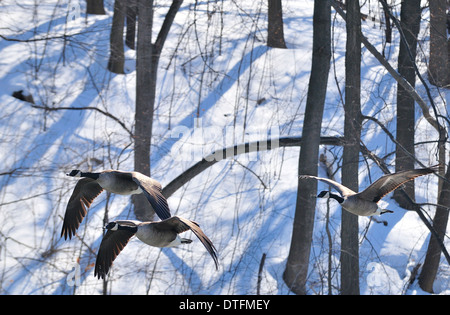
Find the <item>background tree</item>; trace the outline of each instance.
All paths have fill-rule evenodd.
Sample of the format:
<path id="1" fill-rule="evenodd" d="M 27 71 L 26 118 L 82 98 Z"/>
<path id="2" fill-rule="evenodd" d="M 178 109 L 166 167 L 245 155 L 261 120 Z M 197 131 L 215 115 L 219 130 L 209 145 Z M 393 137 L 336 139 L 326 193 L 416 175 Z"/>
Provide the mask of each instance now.
<path id="1" fill-rule="evenodd" d="M 125 59 L 124 55 L 123 32 L 124 26 L 125 0 L 115 0 L 114 5 L 114 11 L 111 29 L 110 40 L 110 55 L 107 68 L 110 71 L 117 74 L 124 74 L 124 65 Z"/>
<path id="2" fill-rule="evenodd" d="M 284 31 L 282 11 L 282 0 L 268 0 L 268 37 L 267 44 L 269 47 L 280 48 L 286 48 L 286 45 L 284 37 Z"/>
<path id="3" fill-rule="evenodd" d="M 126 1 L 126 38 L 125 42 L 127 46 L 131 49 L 135 50 L 136 25 L 137 15 L 137 0 L 130 0 Z"/>
<path id="4" fill-rule="evenodd" d="M 409 169 L 413 169 L 415 164 L 414 153 L 415 117 L 415 102 L 412 96 L 398 83 L 397 92 L 397 116 L 396 120 L 397 124 L 397 129 L 396 139 L 398 143 L 396 149 L 395 170 L 396 172 Z M 400 47 L 398 59 L 398 73 L 405 78 L 414 89 L 415 85 L 416 76 L 414 64 L 416 57 L 417 38 L 420 28 L 421 13 L 420 0 L 412 0 L 410 1 L 402 1 L 400 17 L 402 30 L 405 36 L 405 41 L 400 41 Z M 405 200 L 405 194 L 398 190 L 394 192 L 394 197 L 401 207 L 408 209 L 412 208 L 409 200 Z M 411 199 L 415 200 L 414 181 L 404 184 L 404 190 Z"/>
<path id="5" fill-rule="evenodd" d="M 101 15 L 106 14 L 104 8 L 103 0 L 86 0 L 87 5 L 86 14 L 92 14 Z"/>
<path id="6" fill-rule="evenodd" d="M 137 44 L 136 77 L 136 102 L 134 139 L 135 143 L 134 158 L 134 169 L 150 177 L 150 153 L 153 119 L 153 115 L 156 91 L 157 71 L 161 52 L 174 19 L 183 1 L 181 0 L 174 0 L 167 14 L 156 39 L 155 43 L 152 42 L 153 16 L 153 1 L 138 0 L 138 21 Z M 133 201 L 137 218 L 144 220 L 149 220 L 153 219 L 154 211 L 148 211 L 148 203 L 143 195 L 133 195 Z"/>
<path id="7" fill-rule="evenodd" d="M 153 87 L 156 83 L 156 69 L 153 69 L 152 58 L 153 49 L 152 40 L 153 12 L 153 1 L 138 0 L 138 11 L 139 13 L 137 39 L 136 74 L 136 99 L 134 139 L 134 169 L 150 177 L 150 150 L 153 120 L 153 114 L 155 94 L 155 89 Z M 132 199 L 134 206 L 134 211 L 137 218 L 141 220 L 151 220 L 154 214 L 145 210 L 148 204 L 142 196 L 138 195 L 134 195 Z"/>
<path id="8" fill-rule="evenodd" d="M 435 0 L 433 1 L 429 1 L 430 15 L 430 46 L 429 71 L 429 80 L 431 83 L 441 87 L 446 86 L 450 84 L 450 80 L 449 53 L 447 41 L 447 23 L 446 8 L 448 5 L 448 0 Z"/>
<path id="9" fill-rule="evenodd" d="M 317 169 L 321 127 L 329 73 L 331 54 L 331 7 L 329 1 L 315 0 L 314 5 L 313 28 L 313 43 L 312 64 L 307 97 L 302 137 L 302 145 L 299 158 L 299 174 L 317 175 Z M 299 181 L 298 186 L 296 206 L 291 243 L 285 271 L 283 275 L 284 281 L 292 291 L 298 294 L 306 294 L 305 282 L 307 278 L 314 221 L 316 201 L 317 185 L 308 181 Z"/>
<path id="10" fill-rule="evenodd" d="M 358 173 L 360 145 L 360 139 L 362 119 L 360 104 L 361 66 L 361 29 L 360 8 L 358 0 L 349 0 L 347 3 L 347 22 L 346 24 L 347 36 L 345 62 L 345 101 L 344 108 L 345 112 L 343 162 L 342 169 L 342 184 L 355 191 L 359 191 L 358 182 Z M 340 257 L 341 267 L 341 294 L 359 294 L 359 229 L 357 216 L 346 211 L 342 211 L 341 244 L 341 253 Z"/>

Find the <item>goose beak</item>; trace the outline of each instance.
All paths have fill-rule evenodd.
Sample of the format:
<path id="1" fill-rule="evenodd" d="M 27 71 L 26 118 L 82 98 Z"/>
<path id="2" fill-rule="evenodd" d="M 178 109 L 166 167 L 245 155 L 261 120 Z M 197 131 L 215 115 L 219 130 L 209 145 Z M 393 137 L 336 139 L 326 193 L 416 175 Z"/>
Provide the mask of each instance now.
<path id="1" fill-rule="evenodd" d="M 394 213 L 394 211 L 386 209 L 382 209 L 382 210 L 380 214 L 389 213 Z"/>

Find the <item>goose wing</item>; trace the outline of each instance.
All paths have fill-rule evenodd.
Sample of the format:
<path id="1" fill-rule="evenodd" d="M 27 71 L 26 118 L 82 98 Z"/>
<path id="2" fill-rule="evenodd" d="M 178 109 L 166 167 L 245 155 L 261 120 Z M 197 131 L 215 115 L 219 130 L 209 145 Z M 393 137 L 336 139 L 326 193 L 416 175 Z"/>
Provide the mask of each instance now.
<path id="1" fill-rule="evenodd" d="M 347 196 L 356 194 L 357 193 L 345 186 L 330 179 L 309 175 L 301 175 L 300 174 L 299 179 L 307 179 L 311 178 L 319 180 L 326 183 L 330 185 L 342 195 L 340 196 Z"/>
<path id="2" fill-rule="evenodd" d="M 158 222 L 155 227 L 159 229 L 168 230 L 175 230 L 177 234 L 190 230 L 194 233 L 208 251 L 215 263 L 216 269 L 218 269 L 218 264 L 217 251 L 211 240 L 206 236 L 200 227 L 198 223 L 193 221 L 176 216 L 173 216 L 168 219 Z"/>
<path id="3" fill-rule="evenodd" d="M 147 199 L 150 203 L 153 209 L 160 219 L 163 220 L 167 219 L 171 217 L 170 211 L 167 200 L 162 193 L 162 189 L 161 184 L 157 181 L 149 177 L 144 175 L 137 172 L 133 172 L 132 177 L 133 181 L 137 183 L 142 190 Z"/>
<path id="4" fill-rule="evenodd" d="M 135 233 L 135 232 L 128 230 L 108 230 L 103 238 L 97 255 L 94 272 L 94 276 L 104 279 L 108 272 L 113 262 L 119 254 L 127 244 L 129 240 Z M 129 221 L 116 221 L 123 225 L 136 226 L 135 222 Z"/>
<path id="5" fill-rule="evenodd" d="M 61 238 L 63 235 L 65 239 L 71 239 L 80 225 L 85 216 L 86 216 L 87 210 L 91 205 L 93 201 L 103 190 L 101 186 L 93 179 L 89 178 L 83 178 L 78 181 L 70 198 L 65 213 L 63 225 L 61 233 Z"/>
<path id="6" fill-rule="evenodd" d="M 369 186 L 363 191 L 358 194 L 360 198 L 372 201 L 377 202 L 381 199 L 387 194 L 393 191 L 403 184 L 414 179 L 414 178 L 435 172 L 432 168 L 423 168 L 421 169 L 417 169 L 402 171 L 396 173 L 390 174 L 385 175 L 381 177 Z"/>

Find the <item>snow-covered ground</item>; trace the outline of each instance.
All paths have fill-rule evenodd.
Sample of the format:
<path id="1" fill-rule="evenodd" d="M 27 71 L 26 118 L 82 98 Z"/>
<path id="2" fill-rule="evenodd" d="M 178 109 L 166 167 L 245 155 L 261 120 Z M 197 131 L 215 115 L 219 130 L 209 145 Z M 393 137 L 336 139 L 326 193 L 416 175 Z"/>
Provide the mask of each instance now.
<path id="1" fill-rule="evenodd" d="M 0 35 L 20 41 L 0 40 L 0 223 L 0 293 L 8 294 L 102 294 L 103 282 L 93 277 L 93 266 L 102 235 L 103 216 L 107 207 L 110 219 L 134 219 L 130 197 L 101 194 L 95 201 L 74 239 L 65 241 L 59 237 L 65 208 L 76 181 L 64 174 L 72 169 L 133 169 L 133 144 L 128 131 L 133 129 L 135 90 L 135 51 L 126 49 L 126 75 L 116 75 L 106 71 L 113 0 L 105 0 L 107 15 L 85 17 L 85 2 L 17 1 L 1 1 Z M 266 47 L 267 1 L 184 1 L 165 45 L 159 67 L 151 162 L 152 176 L 164 186 L 204 156 L 218 148 L 263 138 L 268 135 L 301 136 L 311 62 L 313 0 L 283 0 L 286 43 L 289 49 L 270 49 Z M 299 147 L 236 156 L 217 163 L 190 181 L 168 199 L 172 213 L 197 221 L 219 251 L 220 269 L 216 271 L 212 259 L 192 233 L 183 235 L 195 240 L 192 244 L 172 249 L 151 248 L 133 239 L 117 258 L 109 274 L 108 293 L 116 294 L 256 294 L 258 271 L 263 253 L 266 257 L 261 276 L 260 293 L 265 294 L 291 294 L 282 279 L 290 243 L 295 206 Z M 360 217 L 360 281 L 362 294 L 424 294 L 417 284 L 407 285 L 415 265 L 423 262 L 430 233 L 415 213 L 400 209 L 388 195 L 382 202 L 385 207 L 396 212 L 379 218 L 387 221 L 387 226 Z M 309 294 L 327 294 L 328 257 L 331 257 L 333 294 L 337 294 L 339 286 L 340 208 L 334 201 L 318 200 L 307 290 Z M 367 50 L 363 48 L 361 109 L 365 115 L 374 115 L 395 134 L 395 81 Z M 325 137 L 343 135 L 343 110 L 340 92 L 344 92 L 345 23 L 333 13 L 333 63 L 330 72 L 322 133 Z M 436 163 L 436 133 L 416 110 L 416 155 L 426 166 Z M 393 166 L 394 145 L 378 126 L 371 122 L 364 122 L 362 139 L 367 147 Z M 94 110 L 44 110 L 10 97 L 13 92 L 21 89 L 32 94 L 37 105 L 52 107 L 96 107 L 113 115 L 125 124 L 126 129 L 110 118 Z M 437 179 L 434 175 L 416 179 L 416 200 L 436 204 Z M 450 294 L 450 267 L 443 257 L 433 289 L 439 294 Z M 361 158 L 359 180 L 362 189 L 383 173 L 376 165 Z M 419 51 L 418 64 L 425 75 L 428 44 L 427 11 L 424 12 Z M 384 30 L 372 22 L 363 22 L 363 32 L 379 50 L 383 49 Z M 442 115 L 448 116 L 449 95 L 432 87 L 433 96 Z M 320 148 L 335 168 L 341 163 L 342 148 L 329 146 Z M 157 1 L 154 29 L 158 31 L 171 1 Z M 394 42 L 385 48 L 385 55 L 395 68 L 398 49 L 398 33 L 394 30 Z M 67 10 L 79 6 L 81 15 L 72 10 L 70 21 L 66 19 Z M 425 97 L 424 87 L 419 82 L 416 89 Z M 426 211 L 433 218 L 434 207 L 427 206 Z M 377 6 L 369 13 L 382 16 Z M 367 2 L 361 11 L 370 12 Z M 333 241 L 328 241 L 327 228 Z"/>

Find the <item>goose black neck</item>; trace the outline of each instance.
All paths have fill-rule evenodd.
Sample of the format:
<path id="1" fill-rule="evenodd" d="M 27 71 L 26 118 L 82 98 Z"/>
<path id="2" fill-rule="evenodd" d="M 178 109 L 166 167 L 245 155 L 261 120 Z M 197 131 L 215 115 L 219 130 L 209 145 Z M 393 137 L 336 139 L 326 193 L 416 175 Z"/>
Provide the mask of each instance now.
<path id="1" fill-rule="evenodd" d="M 344 200 L 345 199 L 340 196 L 332 193 L 331 193 L 330 192 L 329 197 L 334 199 L 340 203 L 342 203 Z"/>
<path id="2" fill-rule="evenodd" d="M 136 226 L 120 225 L 119 223 L 118 228 L 118 230 L 127 231 L 134 233 L 136 233 L 138 229 L 138 227 Z"/>
<path id="3" fill-rule="evenodd" d="M 84 172 L 83 172 L 80 172 L 80 176 L 83 177 L 87 177 L 95 180 L 99 178 L 99 176 L 101 173 Z"/>

